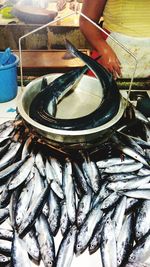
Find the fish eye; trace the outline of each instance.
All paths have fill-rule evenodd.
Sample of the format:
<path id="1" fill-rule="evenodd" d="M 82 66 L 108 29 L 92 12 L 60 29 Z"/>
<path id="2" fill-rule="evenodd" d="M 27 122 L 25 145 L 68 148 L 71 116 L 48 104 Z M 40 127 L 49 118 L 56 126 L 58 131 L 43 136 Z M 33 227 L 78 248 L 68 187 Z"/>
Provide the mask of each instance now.
<path id="1" fill-rule="evenodd" d="M 117 259 L 117 263 L 120 264 L 121 264 L 121 260 L 119 259 Z"/>

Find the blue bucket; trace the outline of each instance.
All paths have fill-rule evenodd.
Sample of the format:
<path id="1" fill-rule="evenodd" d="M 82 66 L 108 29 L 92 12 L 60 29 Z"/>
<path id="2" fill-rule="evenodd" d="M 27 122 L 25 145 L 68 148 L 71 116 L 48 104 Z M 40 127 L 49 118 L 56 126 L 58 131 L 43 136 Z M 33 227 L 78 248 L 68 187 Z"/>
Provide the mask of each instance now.
<path id="1" fill-rule="evenodd" d="M 6 65 L 1 65 L 0 68 L 0 102 L 6 102 L 11 100 L 16 97 L 17 93 L 17 87 L 18 89 L 17 82 L 17 66 L 19 62 L 19 58 L 17 55 L 13 54 L 11 54 L 9 59 Z M 0 60 L 1 58 L 4 52 L 0 52 Z"/>

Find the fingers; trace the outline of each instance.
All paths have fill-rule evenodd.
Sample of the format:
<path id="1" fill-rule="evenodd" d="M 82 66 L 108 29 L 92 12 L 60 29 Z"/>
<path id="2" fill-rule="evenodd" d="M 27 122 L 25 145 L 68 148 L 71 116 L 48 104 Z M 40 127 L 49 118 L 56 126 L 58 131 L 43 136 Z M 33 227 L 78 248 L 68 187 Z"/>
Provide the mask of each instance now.
<path id="1" fill-rule="evenodd" d="M 121 77 L 121 64 L 116 54 L 109 45 L 105 42 L 104 44 L 103 42 L 103 49 L 100 50 L 99 53 L 101 56 L 102 57 L 98 60 L 100 64 L 102 64 L 108 71 L 112 73 L 112 74 L 115 79 L 119 77 Z"/>
<path id="2" fill-rule="evenodd" d="M 121 71 L 121 65 L 120 61 L 116 58 L 112 58 L 106 59 L 107 58 L 103 59 L 105 58 L 102 59 L 102 57 L 99 61 L 100 65 L 101 64 L 113 75 L 114 79 L 118 79 L 117 78 L 122 76 Z"/>

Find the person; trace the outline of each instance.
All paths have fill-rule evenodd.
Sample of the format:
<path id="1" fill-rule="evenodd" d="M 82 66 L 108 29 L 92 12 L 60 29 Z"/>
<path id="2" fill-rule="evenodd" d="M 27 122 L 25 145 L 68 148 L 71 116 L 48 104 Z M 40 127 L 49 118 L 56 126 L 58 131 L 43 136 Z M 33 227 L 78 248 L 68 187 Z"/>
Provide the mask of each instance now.
<path id="1" fill-rule="evenodd" d="M 99 63 L 101 63 L 108 71 L 112 73 L 115 78 L 122 76 L 126 78 L 130 78 L 133 71 L 136 63 L 134 58 L 127 50 L 131 52 L 135 57 L 138 63 L 138 66 L 136 72 L 135 77 L 146 77 L 150 75 L 150 1 L 148 0 L 139 1 L 135 0 L 93 0 L 95 1 L 88 0 L 84 0 L 83 3 L 81 12 L 90 19 L 94 22 L 98 24 L 103 15 L 103 28 L 107 31 L 108 35 L 102 32 L 84 17 L 80 14 L 80 29 L 83 34 L 88 41 L 91 46 L 95 51 L 91 53 L 93 57 L 100 55 Z M 114 42 L 113 38 L 121 43 L 121 46 Z M 121 48 L 123 44 L 126 49 Z"/>

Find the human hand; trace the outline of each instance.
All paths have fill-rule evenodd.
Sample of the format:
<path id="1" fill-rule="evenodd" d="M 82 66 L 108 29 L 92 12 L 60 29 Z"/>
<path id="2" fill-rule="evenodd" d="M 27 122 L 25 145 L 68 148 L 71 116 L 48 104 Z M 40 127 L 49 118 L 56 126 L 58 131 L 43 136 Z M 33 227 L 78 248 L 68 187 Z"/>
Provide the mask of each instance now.
<path id="1" fill-rule="evenodd" d="M 117 77 L 121 77 L 121 64 L 118 58 L 117 57 L 117 56 L 110 46 L 105 42 L 104 42 L 102 46 L 101 44 L 99 51 L 98 51 L 101 57 L 100 58 L 99 60 L 98 58 L 98 62 L 110 72 L 111 72 L 114 78 L 116 79 Z"/>

